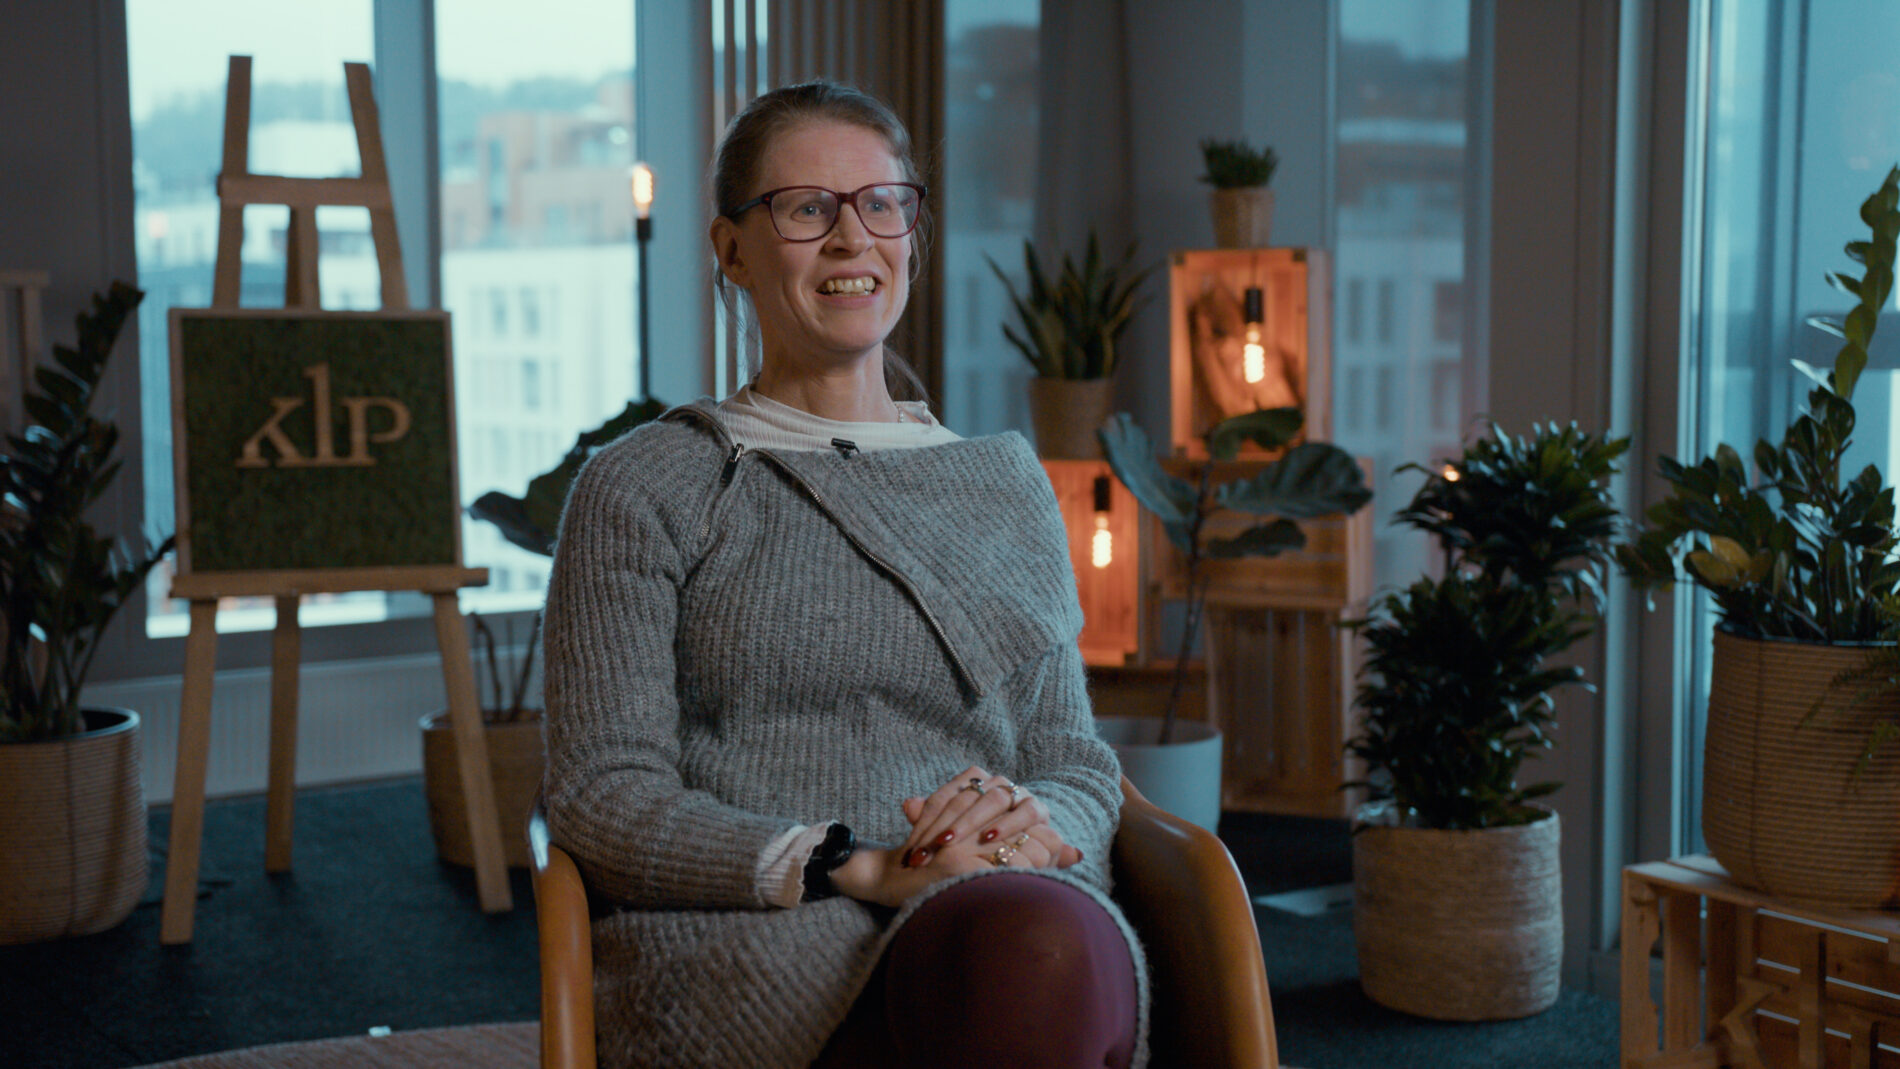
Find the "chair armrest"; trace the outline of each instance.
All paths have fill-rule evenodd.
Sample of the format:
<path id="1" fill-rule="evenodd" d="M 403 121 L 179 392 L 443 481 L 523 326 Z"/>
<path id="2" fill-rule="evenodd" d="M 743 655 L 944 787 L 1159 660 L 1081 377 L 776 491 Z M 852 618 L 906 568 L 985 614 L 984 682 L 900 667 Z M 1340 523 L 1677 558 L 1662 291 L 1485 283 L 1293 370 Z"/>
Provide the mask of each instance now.
<path id="1" fill-rule="evenodd" d="M 585 886 L 573 858 L 551 842 L 545 814 L 538 800 L 527 821 L 539 939 L 541 988 L 541 1044 L 543 1069 L 595 1069 L 596 1062 L 590 914 Z"/>
<path id="2" fill-rule="evenodd" d="M 1145 944 L 1151 969 L 1153 1057 L 1155 1064 L 1256 1069 L 1279 1066 L 1268 982 L 1251 900 L 1230 854 L 1216 836 L 1152 805 L 1123 777 L 1120 825 L 1112 850 L 1115 897 Z"/>

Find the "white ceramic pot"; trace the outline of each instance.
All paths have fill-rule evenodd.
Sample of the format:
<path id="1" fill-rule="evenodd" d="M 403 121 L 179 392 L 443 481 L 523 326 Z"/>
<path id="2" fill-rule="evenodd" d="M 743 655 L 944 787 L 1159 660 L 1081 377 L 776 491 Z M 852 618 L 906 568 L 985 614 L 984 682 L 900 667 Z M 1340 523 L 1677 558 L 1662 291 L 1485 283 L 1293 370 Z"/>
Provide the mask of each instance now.
<path id="1" fill-rule="evenodd" d="M 1222 735 L 1211 723 L 1176 719 L 1173 740 L 1165 746 L 1158 741 L 1164 720 L 1156 717 L 1096 717 L 1098 733 L 1117 752 L 1124 774 L 1149 801 L 1162 809 L 1215 833 L 1221 808 Z"/>

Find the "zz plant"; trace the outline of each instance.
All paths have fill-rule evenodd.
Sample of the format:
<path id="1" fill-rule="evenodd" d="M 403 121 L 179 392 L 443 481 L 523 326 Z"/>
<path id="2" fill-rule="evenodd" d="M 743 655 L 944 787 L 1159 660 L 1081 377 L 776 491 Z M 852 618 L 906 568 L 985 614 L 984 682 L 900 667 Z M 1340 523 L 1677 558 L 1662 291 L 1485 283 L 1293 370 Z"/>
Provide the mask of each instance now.
<path id="1" fill-rule="evenodd" d="M 137 288 L 116 281 L 105 295 L 94 295 L 91 309 L 77 316 L 78 346 L 54 345 L 52 366 L 36 367 L 23 401 L 28 419 L 20 433 L 6 436 L 7 449 L 0 457 L 0 588 L 0 742 L 51 740 L 84 730 L 79 697 L 107 626 L 173 545 L 173 537 L 134 549 L 99 534 L 85 515 L 119 473 L 117 426 L 90 412 L 114 342 L 144 295 Z"/>
<path id="2" fill-rule="evenodd" d="M 1795 360 L 1795 366 L 1813 382 L 1805 411 L 1796 416 L 1779 443 L 1757 441 L 1752 475 L 1735 449 L 1725 443 L 1693 466 L 1661 457 L 1658 472 L 1673 487 L 1668 497 L 1647 511 L 1649 528 L 1617 551 L 1619 563 L 1639 589 L 1666 589 L 1682 573 L 1713 597 L 1721 627 L 1741 636 L 1827 642 L 1864 642 L 1889 637 L 1880 605 L 1900 593 L 1900 559 L 1896 559 L 1894 492 L 1873 464 L 1843 482 L 1843 462 L 1856 424 L 1853 393 L 1868 360 L 1868 345 L 1894 286 L 1896 240 L 1900 238 L 1900 168 L 1895 168 L 1859 209 L 1871 236 L 1846 244 L 1847 257 L 1864 267 L 1860 276 L 1830 273 L 1831 283 L 1857 299 L 1844 321 L 1811 320 L 1844 340 L 1829 373 Z"/>
<path id="3" fill-rule="evenodd" d="M 1375 801 L 1389 800 L 1399 823 L 1429 828 L 1473 829 L 1529 822 L 1537 814 L 1525 804 L 1558 788 L 1556 783 L 1519 784 L 1523 758 L 1553 745 L 1554 690 L 1585 683 L 1582 667 L 1552 664 L 1550 659 L 1592 632 L 1619 523 L 1607 486 L 1629 439 L 1608 439 L 1549 423 L 1520 438 L 1496 429 L 1428 479 L 1394 521 L 1433 535 L 1445 553 L 1444 574 L 1379 596 L 1364 619 L 1353 622 L 1368 650 L 1355 699 L 1362 719 L 1346 750 L 1365 761 L 1367 780 Z M 1417 464 L 1398 471 L 1427 471 Z"/>
<path id="4" fill-rule="evenodd" d="M 1360 467 L 1348 453 L 1331 443 L 1306 442 L 1284 449 L 1303 428 L 1304 414 L 1298 407 L 1257 410 L 1215 424 L 1203 437 L 1211 461 L 1201 463 L 1193 481 L 1169 473 L 1160 464 L 1150 439 L 1127 413 L 1116 413 L 1096 432 L 1112 469 L 1141 505 L 1156 516 L 1169 540 L 1185 554 L 1187 615 L 1176 659 L 1160 743 L 1170 743 L 1185 678 L 1185 669 L 1194 644 L 1208 588 L 1204 567 L 1206 560 L 1270 556 L 1304 547 L 1307 538 L 1296 521 L 1352 513 L 1371 499 Z M 1254 474 L 1216 483 L 1212 479 L 1215 461 L 1231 461 L 1248 439 L 1271 451 L 1286 450 Z M 1207 520 L 1225 510 L 1261 517 L 1262 521 L 1229 538 L 1214 537 L 1207 533 Z"/>

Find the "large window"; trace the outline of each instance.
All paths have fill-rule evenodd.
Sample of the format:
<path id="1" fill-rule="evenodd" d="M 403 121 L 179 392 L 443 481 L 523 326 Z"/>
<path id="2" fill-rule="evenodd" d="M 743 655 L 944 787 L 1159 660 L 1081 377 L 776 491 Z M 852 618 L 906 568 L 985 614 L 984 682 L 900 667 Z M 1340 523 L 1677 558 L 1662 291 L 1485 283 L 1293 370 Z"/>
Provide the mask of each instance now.
<path id="1" fill-rule="evenodd" d="M 1702 456 L 1724 441 L 1747 454 L 1758 438 L 1778 440 L 1809 388 L 1791 360 L 1830 368 L 1839 340 L 1804 324 L 1811 314 L 1843 314 L 1852 301 L 1824 283 L 1825 272 L 1854 269 L 1841 246 L 1867 236 L 1857 209 L 1900 158 L 1900 57 L 1891 45 L 1900 38 L 1900 8 L 1884 0 L 1708 0 L 1702 132 L 1689 197 L 1699 204 L 1701 225 L 1689 237 L 1689 343 L 1682 415 L 1691 456 Z M 1858 385 L 1856 442 L 1846 468 L 1852 472 L 1872 462 L 1889 474 L 1900 469 L 1900 438 L 1892 422 L 1900 389 L 1900 322 L 1884 315 L 1870 365 Z M 1690 639 L 1684 643 L 1691 716 L 1685 753 L 1690 765 L 1679 833 L 1688 849 L 1699 849 L 1700 739 L 1707 694 L 1707 652 L 1712 615 L 1699 597 Z"/>
<path id="2" fill-rule="evenodd" d="M 210 304 L 218 225 L 215 179 L 221 167 L 227 58 L 235 53 L 253 57 L 249 168 L 256 173 L 322 177 L 360 173 L 341 64 L 373 59 L 371 0 L 345 0 L 319 8 L 256 4 L 238 0 L 132 0 L 127 7 L 134 151 L 135 235 L 140 287 L 148 293 L 140 311 L 144 494 L 149 528 L 174 530 L 167 315 L 171 307 L 203 307 Z M 380 282 L 368 244 L 368 213 L 360 209 L 324 209 L 319 211 L 321 302 L 329 308 L 376 308 Z M 288 209 L 257 206 L 245 209 L 241 302 L 247 306 L 283 305 Z M 380 593 L 311 598 L 301 615 L 310 624 L 383 618 L 386 612 Z M 166 597 L 171 575 L 169 561 L 151 576 L 147 627 L 152 636 L 184 634 L 187 607 Z M 273 618 L 269 599 L 234 599 L 220 609 L 222 630 L 268 627 Z"/>
<path id="3" fill-rule="evenodd" d="M 1467 0 L 1341 0 L 1337 76 L 1337 242 L 1335 265 L 1335 423 L 1346 432 L 1341 444 L 1374 460 L 1376 556 L 1375 582 L 1382 585 L 1408 584 L 1431 564 L 1423 537 L 1392 528 L 1387 518 L 1417 490 L 1416 480 L 1395 480 L 1390 473 L 1400 464 L 1450 456 L 1461 447 L 1464 293 L 1464 259 L 1469 13 Z"/>
<path id="4" fill-rule="evenodd" d="M 634 220 L 629 173 L 635 158 L 632 3 L 621 0 L 542 0 L 534 4 L 462 1 L 436 4 L 442 241 L 442 302 L 452 315 L 458 382 L 461 487 L 465 502 L 490 489 L 521 495 L 529 479 L 557 463 L 581 430 L 593 428 L 621 409 L 637 392 Z M 462 604 L 480 611 L 539 608 L 550 561 L 507 543 L 492 524 L 470 520 L 464 523 L 464 550 L 469 563 L 490 568 L 491 586 L 463 592 Z"/>
<path id="5" fill-rule="evenodd" d="M 947 316 L 944 322 L 944 373 L 940 415 L 949 427 L 966 436 L 1029 429 L 1026 380 L 1031 372 L 1026 361 L 1004 338 L 1001 325 L 1010 318 L 1007 293 L 986 262 L 986 256 L 1010 271 L 1020 273 L 1023 243 L 1033 229 L 1039 119 L 1038 58 L 1039 0 L 949 0 L 946 4 L 946 136 L 940 221 Z"/>
<path id="6" fill-rule="evenodd" d="M 549 0 L 526 6 L 502 0 L 458 0 L 435 7 L 441 248 L 405 247 L 405 258 L 440 256 L 441 306 L 452 314 L 463 501 L 494 488 L 519 495 L 530 478 L 555 464 L 577 434 L 616 412 L 637 390 L 632 213 L 628 173 L 634 158 L 632 5 L 624 0 Z M 145 496 L 151 527 L 173 527 L 166 312 L 209 304 L 215 249 L 227 55 L 253 55 L 250 170 L 300 176 L 354 175 L 360 171 L 342 74 L 343 61 L 375 61 L 374 0 L 345 0 L 319 8 L 232 0 L 131 0 L 128 9 L 140 285 L 149 292 L 141 313 Z M 324 208 L 320 212 L 322 305 L 330 309 L 378 308 L 379 282 L 366 211 Z M 491 569 L 491 586 L 463 592 L 463 606 L 488 611 L 538 607 L 549 562 L 506 543 L 490 524 L 464 523 L 464 560 Z M 253 207 L 245 212 L 243 304 L 266 307 L 283 303 L 285 210 Z M 425 598 L 363 593 L 305 600 L 305 623 L 365 621 L 427 610 Z M 154 636 L 184 633 L 186 607 L 165 597 L 170 575 L 154 573 L 147 631 Z M 268 600 L 221 605 L 221 630 L 270 626 Z M 420 306 L 433 296 L 411 292 Z"/>

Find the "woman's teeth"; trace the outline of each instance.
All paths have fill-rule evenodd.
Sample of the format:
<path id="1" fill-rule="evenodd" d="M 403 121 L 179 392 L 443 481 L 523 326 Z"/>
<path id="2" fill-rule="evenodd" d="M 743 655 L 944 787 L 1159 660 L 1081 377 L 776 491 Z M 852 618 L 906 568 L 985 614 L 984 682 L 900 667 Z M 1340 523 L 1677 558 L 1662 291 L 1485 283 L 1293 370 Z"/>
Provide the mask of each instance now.
<path id="1" fill-rule="evenodd" d="M 826 280 L 820 287 L 820 293 L 842 295 L 864 295 L 874 292 L 877 287 L 876 279 L 868 276 L 847 279 L 837 278 Z"/>

